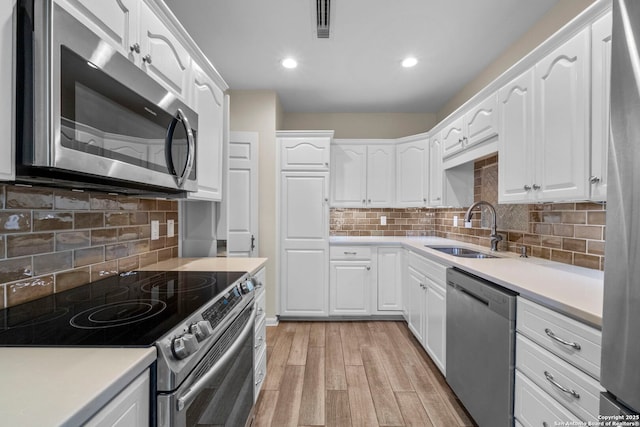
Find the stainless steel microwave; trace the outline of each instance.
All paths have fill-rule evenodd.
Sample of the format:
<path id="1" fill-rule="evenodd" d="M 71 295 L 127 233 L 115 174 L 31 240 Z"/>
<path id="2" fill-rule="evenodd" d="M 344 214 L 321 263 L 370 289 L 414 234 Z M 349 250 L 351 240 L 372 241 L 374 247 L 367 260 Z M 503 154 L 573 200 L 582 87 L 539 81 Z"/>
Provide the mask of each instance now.
<path id="1" fill-rule="evenodd" d="M 159 84 L 110 44 L 84 25 L 52 0 L 20 0 L 18 9 L 16 75 L 16 181 L 129 193 L 180 193 L 197 190 L 196 166 L 198 115 L 174 94 Z"/>

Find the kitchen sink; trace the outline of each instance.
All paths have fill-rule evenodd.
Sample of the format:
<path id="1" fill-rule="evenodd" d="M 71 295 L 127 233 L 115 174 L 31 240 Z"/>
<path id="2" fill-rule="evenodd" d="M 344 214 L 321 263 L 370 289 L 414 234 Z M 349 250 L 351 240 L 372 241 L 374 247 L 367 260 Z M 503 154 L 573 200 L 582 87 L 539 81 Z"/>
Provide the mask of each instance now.
<path id="1" fill-rule="evenodd" d="M 425 245 L 426 247 L 451 255 L 459 257 L 470 258 L 482 259 L 491 258 L 499 258 L 493 255 L 481 252 L 471 249 L 463 247 L 455 247 L 435 246 Z"/>

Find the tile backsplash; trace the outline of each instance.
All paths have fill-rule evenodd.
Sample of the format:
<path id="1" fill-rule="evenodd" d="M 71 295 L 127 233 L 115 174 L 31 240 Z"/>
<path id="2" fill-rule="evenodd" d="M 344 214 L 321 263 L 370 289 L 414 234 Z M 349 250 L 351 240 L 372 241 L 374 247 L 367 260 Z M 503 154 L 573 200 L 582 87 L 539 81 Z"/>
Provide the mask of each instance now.
<path id="1" fill-rule="evenodd" d="M 0 185 L 0 308 L 14 305 L 91 282 L 121 272 L 128 271 L 166 259 L 178 256 L 178 201 L 142 198 L 101 193 L 80 192 L 42 187 L 29 187 L 13 185 Z M 152 219 L 160 222 L 160 239 L 150 240 Z M 167 237 L 167 220 L 174 220 L 174 237 Z"/>
<path id="2" fill-rule="evenodd" d="M 496 206 L 498 231 L 504 238 L 498 249 L 519 252 L 525 246 L 529 255 L 594 269 L 604 269 L 604 248 L 606 207 L 604 203 L 556 203 L 534 204 L 498 204 L 498 170 L 497 155 L 475 162 L 474 173 L 474 201 L 485 200 Z M 490 247 L 490 218 L 483 209 L 483 215 L 474 215 L 471 228 L 464 228 L 463 219 L 467 208 L 375 209 L 341 209 L 333 208 L 330 217 L 330 234 L 350 236 L 437 236 Z M 380 218 L 387 215 L 387 226 L 380 225 Z M 458 217 L 458 226 L 454 226 L 454 216 Z"/>

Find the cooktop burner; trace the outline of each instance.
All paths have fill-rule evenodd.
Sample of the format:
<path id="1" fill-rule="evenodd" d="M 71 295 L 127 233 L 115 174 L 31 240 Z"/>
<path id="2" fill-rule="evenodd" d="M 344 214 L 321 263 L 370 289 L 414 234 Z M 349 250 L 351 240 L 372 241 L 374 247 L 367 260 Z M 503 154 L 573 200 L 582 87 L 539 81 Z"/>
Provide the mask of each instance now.
<path id="1" fill-rule="evenodd" d="M 175 272 L 137 271 L 107 278 L 63 292 L 16 306 L 0 310 L 0 345 L 21 346 L 149 346 L 205 304 L 224 292 L 243 276 L 245 272 Z M 223 302 L 233 298 L 233 292 L 228 291 L 230 295 L 222 295 Z"/>

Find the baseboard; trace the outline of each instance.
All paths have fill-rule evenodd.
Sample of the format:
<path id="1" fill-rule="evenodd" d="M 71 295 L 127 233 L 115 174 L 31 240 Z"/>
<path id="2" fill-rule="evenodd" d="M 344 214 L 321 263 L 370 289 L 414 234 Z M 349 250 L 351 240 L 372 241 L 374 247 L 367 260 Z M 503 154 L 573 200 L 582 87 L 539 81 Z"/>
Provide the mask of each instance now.
<path id="1" fill-rule="evenodd" d="M 278 317 L 267 317 L 266 320 L 266 326 L 278 326 L 279 322 L 279 321 Z"/>

